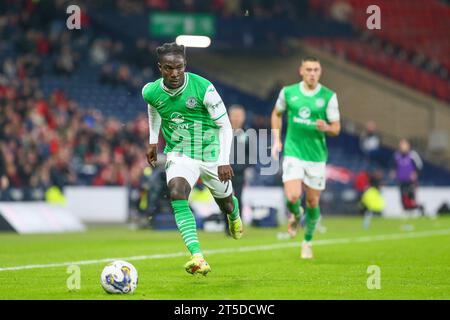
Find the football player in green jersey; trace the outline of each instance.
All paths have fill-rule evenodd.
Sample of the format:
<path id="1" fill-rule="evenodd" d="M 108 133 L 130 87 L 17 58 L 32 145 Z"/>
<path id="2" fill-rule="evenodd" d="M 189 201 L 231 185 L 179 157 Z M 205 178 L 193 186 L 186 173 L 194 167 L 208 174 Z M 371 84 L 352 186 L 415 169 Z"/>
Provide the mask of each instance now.
<path id="1" fill-rule="evenodd" d="M 229 162 L 233 132 L 224 103 L 214 87 L 207 79 L 186 71 L 185 47 L 174 43 L 167 43 L 157 48 L 158 67 L 161 73 L 161 78 L 144 86 L 141 94 L 148 105 L 149 125 L 149 146 L 147 152 L 147 160 L 151 166 L 155 166 L 157 158 L 157 145 L 160 128 L 166 144 L 164 151 L 167 155 L 166 167 L 166 176 L 176 223 L 185 244 L 191 254 L 191 258 L 184 267 L 188 273 L 206 275 L 211 269 L 203 256 L 198 238 L 195 218 L 188 204 L 189 193 L 199 177 L 211 192 L 222 212 L 227 215 L 230 233 L 235 240 L 242 236 L 242 225 L 237 198 L 233 196 L 232 178 L 234 174 Z"/>
<path id="2" fill-rule="evenodd" d="M 273 136 L 272 157 L 278 160 L 278 154 L 283 148 L 280 135 L 281 131 L 283 113 L 287 113 L 287 126 L 284 146 L 283 173 L 282 177 L 288 210 L 291 214 L 288 221 L 288 232 L 292 237 L 296 235 L 299 222 L 304 211 L 301 204 L 302 187 L 306 192 L 306 210 L 304 218 L 305 228 L 304 240 L 302 244 L 301 257 L 308 260 L 313 257 L 311 240 L 315 229 L 320 217 L 320 211 L 319 202 L 321 191 L 325 189 L 326 178 L 325 173 L 328 153 L 326 143 L 326 136 L 337 136 L 340 131 L 340 116 L 336 94 L 328 88 L 319 83 L 321 72 L 321 65 L 316 57 L 308 57 L 302 61 L 299 71 L 304 81 L 283 87 L 280 93 L 271 116 L 271 121 Z"/>

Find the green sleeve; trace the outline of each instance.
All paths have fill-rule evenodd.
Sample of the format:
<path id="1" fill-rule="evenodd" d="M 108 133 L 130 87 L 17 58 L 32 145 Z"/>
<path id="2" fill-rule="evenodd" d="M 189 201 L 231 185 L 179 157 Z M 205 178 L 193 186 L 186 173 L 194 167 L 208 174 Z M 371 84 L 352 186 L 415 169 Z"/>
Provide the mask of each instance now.
<path id="1" fill-rule="evenodd" d="M 142 96 L 144 100 L 147 104 L 151 104 L 150 101 L 150 91 L 151 85 L 154 83 L 150 82 L 143 87 L 142 92 Z"/>

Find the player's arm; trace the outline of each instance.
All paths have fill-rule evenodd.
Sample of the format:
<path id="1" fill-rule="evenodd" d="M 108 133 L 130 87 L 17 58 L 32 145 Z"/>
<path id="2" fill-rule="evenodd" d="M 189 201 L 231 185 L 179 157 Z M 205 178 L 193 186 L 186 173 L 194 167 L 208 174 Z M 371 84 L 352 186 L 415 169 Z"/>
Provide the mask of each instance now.
<path id="1" fill-rule="evenodd" d="M 329 123 L 328 123 L 325 121 L 321 120 L 317 120 L 316 125 L 317 123 L 317 128 L 318 130 L 326 133 L 327 135 L 332 136 L 338 136 L 340 132 L 341 128 L 340 121 L 336 121 Z"/>
<path id="2" fill-rule="evenodd" d="M 233 130 L 224 104 L 222 99 L 213 85 L 210 85 L 206 91 L 203 103 L 206 107 L 210 116 L 219 128 L 219 136 L 220 150 L 218 158 L 218 175 L 220 181 L 226 181 L 231 179 L 234 175 L 233 171 L 230 165 L 230 155 L 233 138 Z"/>
<path id="3" fill-rule="evenodd" d="M 148 105 L 149 131 L 149 144 L 146 155 L 148 163 L 153 167 L 157 166 L 156 165 L 157 157 L 157 149 L 158 139 L 161 123 L 161 118 L 159 114 L 155 108 L 149 104 Z"/>
<path id="4" fill-rule="evenodd" d="M 271 154 L 274 159 L 278 159 L 279 153 L 282 149 L 281 135 L 282 125 L 282 118 L 283 114 L 286 109 L 286 104 L 285 100 L 284 89 L 282 89 L 277 100 L 274 108 L 271 115 L 271 126 L 273 138 L 273 141 L 271 149 Z"/>
<path id="5" fill-rule="evenodd" d="M 316 121 L 317 129 L 325 133 L 330 136 L 338 136 L 340 132 L 341 128 L 340 121 L 340 115 L 337 97 L 335 93 L 330 100 L 327 107 L 326 113 L 327 121 L 319 120 Z"/>

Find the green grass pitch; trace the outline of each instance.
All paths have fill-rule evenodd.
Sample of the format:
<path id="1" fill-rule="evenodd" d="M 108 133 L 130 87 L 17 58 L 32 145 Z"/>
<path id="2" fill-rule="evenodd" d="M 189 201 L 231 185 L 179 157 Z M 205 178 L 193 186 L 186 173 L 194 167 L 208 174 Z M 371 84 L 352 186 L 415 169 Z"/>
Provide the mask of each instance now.
<path id="1" fill-rule="evenodd" d="M 131 230 L 124 226 L 91 228 L 85 233 L 46 235 L 20 235 L 9 233 L 0 233 L 0 299 L 238 299 L 450 299 L 450 216 L 433 219 L 423 218 L 406 220 L 374 219 L 369 230 L 363 230 L 361 218 L 338 218 L 324 217 L 322 224 L 327 230 L 316 233 L 314 249 L 315 259 L 308 261 L 301 260 L 299 245 L 302 233 L 295 239 L 279 240 L 277 234 L 285 231 L 285 227 L 274 229 L 246 228 L 244 237 L 237 241 L 226 237 L 221 233 L 210 233 L 200 232 L 199 237 L 212 271 L 207 277 L 193 276 L 186 273 L 183 268 L 188 256 L 179 234 L 175 231 Z M 106 262 L 101 260 L 111 258 L 134 257 L 131 261 L 139 272 L 139 286 L 133 295 L 109 295 L 104 292 L 99 281 L 101 271 Z M 67 266 L 63 263 L 79 261 L 81 285 L 80 289 L 71 291 L 67 287 Z M 380 267 L 380 289 L 368 289 L 368 268 L 371 264 Z M 46 265 L 42 268 L 18 269 L 4 269 L 31 265 Z M 57 264 L 51 268 L 47 264 Z"/>

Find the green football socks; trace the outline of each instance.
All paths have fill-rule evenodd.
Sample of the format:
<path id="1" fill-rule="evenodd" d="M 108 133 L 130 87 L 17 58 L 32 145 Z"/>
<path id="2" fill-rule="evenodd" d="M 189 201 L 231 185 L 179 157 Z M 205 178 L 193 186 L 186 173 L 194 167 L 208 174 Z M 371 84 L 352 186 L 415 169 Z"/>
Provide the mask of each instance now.
<path id="1" fill-rule="evenodd" d="M 174 211 L 175 220 L 184 242 L 186 246 L 192 255 L 202 255 L 198 238 L 195 218 L 190 208 L 187 200 L 175 200 L 170 202 Z"/>
<path id="2" fill-rule="evenodd" d="M 239 218 L 240 213 L 239 210 L 239 204 L 238 199 L 234 196 L 232 197 L 233 201 L 234 207 L 233 211 L 229 214 L 229 217 L 231 221 L 234 221 Z"/>
<path id="3" fill-rule="evenodd" d="M 298 219 L 300 214 L 300 200 L 299 198 L 296 202 L 292 203 L 287 200 L 286 199 L 286 204 L 288 208 L 289 212 L 293 213 L 296 218 Z"/>
<path id="4" fill-rule="evenodd" d="M 310 208 L 308 207 L 306 208 L 305 223 L 305 229 L 304 240 L 307 241 L 311 241 L 317 224 L 320 216 L 320 207 L 318 206 L 314 208 Z"/>

